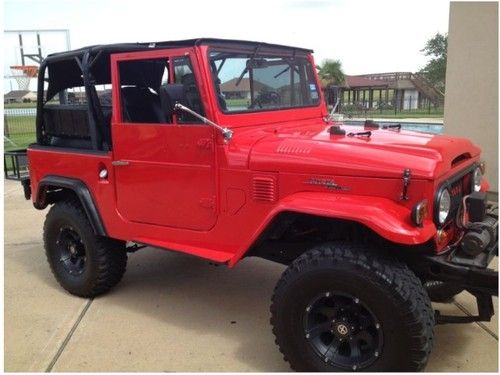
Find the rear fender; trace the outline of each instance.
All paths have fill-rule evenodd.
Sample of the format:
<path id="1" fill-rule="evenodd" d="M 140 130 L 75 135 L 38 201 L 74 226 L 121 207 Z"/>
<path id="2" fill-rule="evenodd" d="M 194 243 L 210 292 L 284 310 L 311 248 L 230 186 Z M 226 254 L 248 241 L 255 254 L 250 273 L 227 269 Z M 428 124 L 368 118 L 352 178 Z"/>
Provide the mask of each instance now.
<path id="1" fill-rule="evenodd" d="M 288 196 L 281 201 L 266 219 L 253 238 L 252 243 L 258 238 L 275 216 L 282 212 L 295 212 L 323 217 L 347 220 L 357 222 L 369 228 L 383 238 L 392 242 L 405 245 L 416 245 L 425 243 L 435 235 L 437 229 L 431 219 L 425 221 L 423 227 L 416 227 L 411 222 L 411 210 L 391 200 L 379 197 L 347 195 L 327 193 L 303 192 Z M 248 247 L 236 253 L 229 263 L 231 267 L 244 255 L 248 248 Z"/>
<path id="2" fill-rule="evenodd" d="M 79 200 L 85 212 L 94 231 L 97 235 L 106 236 L 106 231 L 102 220 L 91 193 L 85 183 L 77 179 L 59 176 L 46 176 L 39 182 L 37 191 L 34 196 L 34 206 L 38 209 L 44 209 L 48 204 L 55 203 L 55 200 L 48 197 L 48 193 L 52 190 L 57 189 L 66 189 L 72 191 Z"/>

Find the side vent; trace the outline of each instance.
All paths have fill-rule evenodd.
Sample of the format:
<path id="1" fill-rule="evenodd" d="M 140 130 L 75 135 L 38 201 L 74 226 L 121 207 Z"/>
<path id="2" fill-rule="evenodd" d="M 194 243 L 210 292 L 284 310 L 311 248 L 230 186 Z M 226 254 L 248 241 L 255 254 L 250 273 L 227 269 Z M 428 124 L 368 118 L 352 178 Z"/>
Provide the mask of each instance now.
<path id="1" fill-rule="evenodd" d="M 253 190 L 252 194 L 254 201 L 267 202 L 275 202 L 277 199 L 277 184 L 276 177 L 269 175 L 262 175 L 253 177 L 252 186 Z"/>

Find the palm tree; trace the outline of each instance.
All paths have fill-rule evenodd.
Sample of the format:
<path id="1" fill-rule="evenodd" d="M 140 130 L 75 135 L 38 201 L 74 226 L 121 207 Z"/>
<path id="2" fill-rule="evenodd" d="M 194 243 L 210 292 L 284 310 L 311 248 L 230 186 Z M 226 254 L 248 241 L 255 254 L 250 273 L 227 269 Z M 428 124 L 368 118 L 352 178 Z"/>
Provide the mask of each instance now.
<path id="1" fill-rule="evenodd" d="M 319 76 L 324 86 L 335 85 L 340 85 L 344 83 L 344 74 L 342 70 L 342 63 L 338 60 L 327 59 L 322 62 L 321 66 L 317 66 Z"/>

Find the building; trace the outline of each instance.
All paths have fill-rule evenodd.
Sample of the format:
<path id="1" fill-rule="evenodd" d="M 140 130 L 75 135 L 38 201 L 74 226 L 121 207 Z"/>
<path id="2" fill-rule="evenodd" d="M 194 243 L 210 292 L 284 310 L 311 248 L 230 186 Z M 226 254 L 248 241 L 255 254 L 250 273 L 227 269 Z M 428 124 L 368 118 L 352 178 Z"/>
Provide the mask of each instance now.
<path id="1" fill-rule="evenodd" d="M 37 98 L 36 92 L 34 92 L 27 90 L 13 90 L 8 93 L 4 95 L 4 104 L 19 103 L 23 103 L 36 102 Z"/>
<path id="2" fill-rule="evenodd" d="M 444 101 L 444 94 L 437 90 L 429 83 L 425 79 L 421 74 L 408 72 L 391 72 L 387 73 L 381 73 L 352 76 L 345 76 L 344 84 L 341 86 L 343 105 L 357 105 L 367 109 L 377 108 L 381 105 L 399 110 L 409 110 L 423 108 L 442 106 Z"/>
<path id="3" fill-rule="evenodd" d="M 234 78 L 221 84 L 220 87 L 222 93 L 226 99 L 250 99 L 250 82 L 249 78 L 242 78 L 238 84 L 238 78 Z M 253 86 L 254 84 L 253 91 L 258 92 L 267 90 L 271 90 L 271 88 L 257 81 L 253 81 Z"/>
<path id="4" fill-rule="evenodd" d="M 498 2 L 451 2 L 449 24 L 446 81 L 446 98 L 444 112 L 444 133 L 469 138 L 482 149 L 482 156 L 487 164 L 487 175 L 490 182 L 492 192 L 498 193 L 498 69 Z"/>

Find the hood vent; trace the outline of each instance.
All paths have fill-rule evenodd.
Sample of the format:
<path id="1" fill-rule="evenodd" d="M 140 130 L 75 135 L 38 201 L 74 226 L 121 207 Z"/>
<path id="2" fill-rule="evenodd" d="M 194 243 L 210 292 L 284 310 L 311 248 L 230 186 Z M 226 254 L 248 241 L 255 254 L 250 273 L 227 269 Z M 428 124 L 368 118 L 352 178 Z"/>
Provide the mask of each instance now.
<path id="1" fill-rule="evenodd" d="M 252 194 L 254 200 L 264 202 L 275 202 L 277 199 L 277 184 L 276 177 L 271 175 L 260 175 L 253 177 L 252 186 L 253 189 Z"/>
<path id="2" fill-rule="evenodd" d="M 471 158 L 471 157 L 470 153 L 464 153 L 456 157 L 452 160 L 451 166 L 453 167 L 458 164 L 465 160 L 467 160 Z"/>

